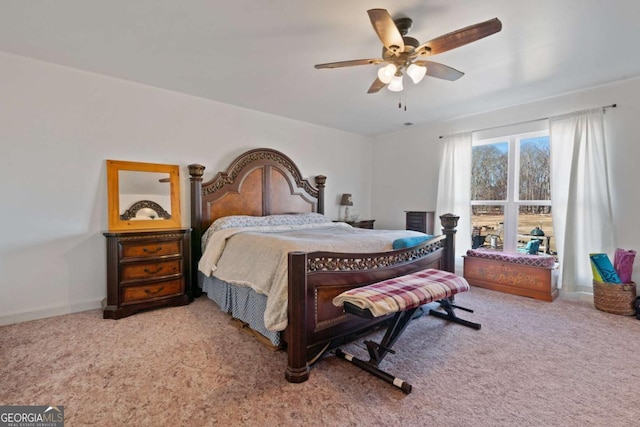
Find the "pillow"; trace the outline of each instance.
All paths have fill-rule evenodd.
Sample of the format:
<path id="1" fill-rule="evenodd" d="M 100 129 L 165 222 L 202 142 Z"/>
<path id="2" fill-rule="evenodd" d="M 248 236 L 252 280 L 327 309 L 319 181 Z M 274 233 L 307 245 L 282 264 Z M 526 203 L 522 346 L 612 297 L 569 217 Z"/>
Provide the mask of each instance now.
<path id="1" fill-rule="evenodd" d="M 203 234 L 201 242 L 202 242 L 203 252 L 210 235 L 217 231 L 230 228 L 248 227 L 255 226 L 288 225 L 321 224 L 326 223 L 333 223 L 330 219 L 321 214 L 311 212 L 307 213 L 273 215 L 267 216 L 259 216 L 239 215 L 222 217 L 215 220 Z"/>
<path id="2" fill-rule="evenodd" d="M 321 223 L 331 223 L 332 221 L 324 215 L 316 213 L 303 213 L 299 214 L 288 214 L 264 216 L 259 216 L 239 215 L 223 217 L 214 221 L 210 227 L 210 233 L 224 229 L 242 227 L 261 226 L 288 225 L 320 224 Z"/>
<path id="3" fill-rule="evenodd" d="M 264 219 L 265 217 L 242 215 L 236 215 L 234 216 L 228 216 L 220 218 L 214 221 L 209 228 L 210 232 L 213 232 L 221 230 L 230 228 L 245 227 L 262 225 L 266 225 Z"/>
<path id="4" fill-rule="evenodd" d="M 322 214 L 310 212 L 311 213 L 289 214 L 272 215 L 265 217 L 268 225 L 296 225 L 317 224 L 332 223 L 331 220 Z"/>
<path id="5" fill-rule="evenodd" d="M 403 238 L 398 239 L 394 240 L 392 246 L 394 250 L 398 249 L 402 249 L 418 245 L 434 237 L 433 235 L 423 235 L 419 236 L 415 236 Z"/>

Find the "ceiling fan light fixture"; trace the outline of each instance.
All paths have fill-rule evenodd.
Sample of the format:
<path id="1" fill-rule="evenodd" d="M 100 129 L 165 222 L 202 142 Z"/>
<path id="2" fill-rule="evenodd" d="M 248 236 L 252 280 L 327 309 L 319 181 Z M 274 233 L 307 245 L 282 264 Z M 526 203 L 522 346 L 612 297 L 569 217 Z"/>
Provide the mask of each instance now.
<path id="1" fill-rule="evenodd" d="M 399 92 L 403 90 L 403 83 L 402 74 L 398 74 L 393 77 L 387 87 L 390 91 L 395 92 Z"/>
<path id="2" fill-rule="evenodd" d="M 501 31 L 502 24 L 498 17 L 447 33 L 421 44 L 416 38 L 406 36 L 412 24 L 412 20 L 407 17 L 399 18 L 394 20 L 386 9 L 376 8 L 367 11 L 369 18 L 375 32 L 382 43 L 382 56 L 377 58 L 349 60 L 315 65 L 315 69 L 327 69 L 367 65 L 380 65 L 376 78 L 367 90 L 369 94 L 377 93 L 385 87 L 395 92 L 403 91 L 402 75 L 405 71 L 409 75 L 414 84 L 420 83 L 428 71 L 430 77 L 451 81 L 459 79 L 464 73 L 440 63 L 429 61 L 417 60 L 421 55 L 430 56 L 440 54 L 476 41 Z"/>
<path id="3" fill-rule="evenodd" d="M 378 70 L 378 76 L 379 80 L 386 84 L 389 84 L 392 80 L 397 70 L 397 67 L 393 64 L 388 64 Z"/>
<path id="4" fill-rule="evenodd" d="M 411 63 L 407 69 L 407 73 L 410 77 L 414 84 L 418 83 L 423 79 L 426 74 L 427 68 L 424 66 L 418 65 L 414 63 Z"/>

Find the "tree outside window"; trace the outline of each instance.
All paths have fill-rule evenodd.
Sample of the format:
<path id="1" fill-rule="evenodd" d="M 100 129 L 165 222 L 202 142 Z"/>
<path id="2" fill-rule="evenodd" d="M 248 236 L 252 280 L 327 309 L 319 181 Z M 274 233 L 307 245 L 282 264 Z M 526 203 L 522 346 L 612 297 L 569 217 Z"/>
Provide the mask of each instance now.
<path id="1" fill-rule="evenodd" d="M 553 240 L 553 227 L 551 215 L 550 172 L 550 145 L 548 131 L 508 136 L 487 140 L 474 141 L 472 151 L 471 203 L 472 207 L 472 236 L 485 236 L 484 239 L 476 237 L 474 241 L 474 247 L 482 240 L 484 246 L 490 246 L 510 252 L 523 251 L 529 241 L 536 238 L 541 240 L 540 250 L 549 253 L 555 253 L 555 244 Z"/>

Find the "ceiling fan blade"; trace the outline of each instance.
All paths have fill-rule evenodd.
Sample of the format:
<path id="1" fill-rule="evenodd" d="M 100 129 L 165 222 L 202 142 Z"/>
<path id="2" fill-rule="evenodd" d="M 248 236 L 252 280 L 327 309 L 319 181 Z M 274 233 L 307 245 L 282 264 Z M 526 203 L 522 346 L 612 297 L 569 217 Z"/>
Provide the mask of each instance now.
<path id="1" fill-rule="evenodd" d="M 384 46 L 396 56 L 403 52 L 404 52 L 404 42 L 402 36 L 388 12 L 384 9 L 372 9 L 367 11 L 368 14 L 373 27 Z"/>
<path id="2" fill-rule="evenodd" d="M 377 93 L 387 85 L 378 78 L 376 78 L 376 79 L 372 84 L 369 89 L 367 93 L 371 94 L 372 93 Z"/>
<path id="3" fill-rule="evenodd" d="M 427 67 L 426 75 L 433 77 L 451 81 L 454 81 L 462 77 L 464 73 L 451 67 L 447 66 L 443 64 L 431 61 L 415 61 L 415 64 L 425 66 Z"/>
<path id="4" fill-rule="evenodd" d="M 502 24 L 498 17 L 490 20 L 463 28 L 433 39 L 417 47 L 414 51 L 419 55 L 433 55 L 445 52 L 467 44 L 501 31 Z"/>
<path id="5" fill-rule="evenodd" d="M 364 65 L 373 65 L 385 62 L 385 60 L 380 58 L 374 58 L 372 59 L 364 59 L 335 62 L 330 63 L 318 64 L 314 66 L 316 69 L 333 68 L 337 68 L 353 66 Z"/>

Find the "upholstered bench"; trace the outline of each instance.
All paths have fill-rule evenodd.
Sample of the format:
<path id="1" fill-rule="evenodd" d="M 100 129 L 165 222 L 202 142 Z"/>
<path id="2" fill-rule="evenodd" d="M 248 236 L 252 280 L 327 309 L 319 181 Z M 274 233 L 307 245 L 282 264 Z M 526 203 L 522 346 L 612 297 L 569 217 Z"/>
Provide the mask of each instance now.
<path id="1" fill-rule="evenodd" d="M 449 272 L 432 269 L 426 269 L 346 291 L 334 298 L 333 304 L 338 307 L 343 306 L 346 313 L 369 319 L 386 315 L 392 315 L 388 328 L 380 343 L 368 340 L 364 342 L 370 357 L 369 361 L 362 360 L 338 347 L 334 352 L 338 358 L 343 359 L 397 387 L 407 394 L 411 392 L 412 385 L 382 370 L 377 367 L 388 353 L 394 354 L 393 345 L 423 305 L 437 301 L 445 312 L 430 309 L 428 314 L 478 330 L 482 325 L 457 317 L 454 308 L 469 312 L 473 310 L 453 304 L 453 298 L 457 293 L 469 291 L 470 287 L 465 279 Z"/>
<path id="2" fill-rule="evenodd" d="M 548 255 L 536 255 L 517 253 L 507 253 L 500 251 L 484 249 L 469 249 L 464 259 L 464 270 L 463 277 L 468 281 L 470 285 L 533 298 L 546 301 L 552 301 L 558 296 L 557 281 L 557 263 L 554 256 Z"/>

